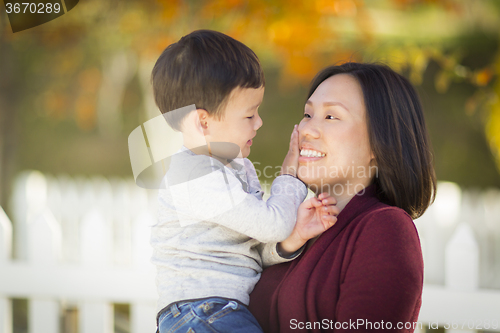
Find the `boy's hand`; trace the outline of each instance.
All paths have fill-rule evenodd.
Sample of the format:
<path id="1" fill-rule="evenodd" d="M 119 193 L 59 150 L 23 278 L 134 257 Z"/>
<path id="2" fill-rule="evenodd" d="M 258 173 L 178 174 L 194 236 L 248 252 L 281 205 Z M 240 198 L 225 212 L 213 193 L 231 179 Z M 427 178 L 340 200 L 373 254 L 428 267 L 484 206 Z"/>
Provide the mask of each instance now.
<path id="1" fill-rule="evenodd" d="M 321 193 L 317 198 L 313 197 L 305 201 L 299 206 L 296 225 L 290 236 L 284 241 L 279 244 L 281 253 L 288 254 L 293 253 L 302 247 L 308 240 L 317 236 L 327 230 L 337 222 L 337 216 L 340 212 L 339 208 L 336 205 L 336 199 L 330 196 L 326 193 Z"/>
<path id="2" fill-rule="evenodd" d="M 298 168 L 299 148 L 299 143 L 298 130 L 297 125 L 294 125 L 294 129 L 291 135 L 289 150 L 283 162 L 281 171 L 281 175 L 288 174 L 296 177 Z"/>
<path id="3" fill-rule="evenodd" d="M 337 216 L 340 212 L 339 208 L 336 205 L 336 199 L 332 197 L 327 193 L 321 193 L 317 198 L 313 197 L 303 202 L 299 207 L 297 217 L 297 222 L 293 232 L 291 234 L 296 233 L 304 243 L 308 240 L 317 236 L 327 230 L 337 222 Z"/>

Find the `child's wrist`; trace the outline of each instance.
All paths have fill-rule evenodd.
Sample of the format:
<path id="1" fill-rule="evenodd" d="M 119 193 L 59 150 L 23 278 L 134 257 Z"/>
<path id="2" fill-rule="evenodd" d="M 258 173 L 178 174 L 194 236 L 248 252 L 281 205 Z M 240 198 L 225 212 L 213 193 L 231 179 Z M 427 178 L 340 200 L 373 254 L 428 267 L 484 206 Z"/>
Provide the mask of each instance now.
<path id="1" fill-rule="evenodd" d="M 295 167 L 286 167 L 281 169 L 281 175 L 289 175 L 295 177 L 296 177 L 297 174 L 296 169 Z"/>
<path id="2" fill-rule="evenodd" d="M 281 256 L 288 256 L 299 250 L 307 241 L 308 240 L 303 240 L 297 233 L 293 232 L 287 239 L 282 242 L 278 243 L 278 246 L 280 251 L 283 255 Z"/>

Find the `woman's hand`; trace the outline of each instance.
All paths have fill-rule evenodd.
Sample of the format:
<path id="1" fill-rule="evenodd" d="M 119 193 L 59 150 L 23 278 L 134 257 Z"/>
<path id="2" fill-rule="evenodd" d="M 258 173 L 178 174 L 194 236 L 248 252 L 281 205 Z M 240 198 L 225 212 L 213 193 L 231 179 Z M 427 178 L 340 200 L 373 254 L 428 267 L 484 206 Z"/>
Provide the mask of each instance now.
<path id="1" fill-rule="evenodd" d="M 315 197 L 309 199 L 303 202 L 299 207 L 297 217 L 297 221 L 294 229 L 289 237 L 278 245 L 280 248 L 280 252 L 284 255 L 290 255 L 302 247 L 308 240 L 317 236 L 327 230 L 336 223 L 338 214 L 340 213 L 340 209 L 336 205 L 336 199 L 332 197 L 327 193 L 321 193 L 317 198 Z"/>
<path id="2" fill-rule="evenodd" d="M 299 142 L 298 129 L 297 125 L 294 125 L 294 129 L 291 135 L 289 147 L 289 150 L 283 162 L 281 171 L 281 175 L 287 174 L 291 175 L 295 177 L 297 176 L 299 152 Z"/>

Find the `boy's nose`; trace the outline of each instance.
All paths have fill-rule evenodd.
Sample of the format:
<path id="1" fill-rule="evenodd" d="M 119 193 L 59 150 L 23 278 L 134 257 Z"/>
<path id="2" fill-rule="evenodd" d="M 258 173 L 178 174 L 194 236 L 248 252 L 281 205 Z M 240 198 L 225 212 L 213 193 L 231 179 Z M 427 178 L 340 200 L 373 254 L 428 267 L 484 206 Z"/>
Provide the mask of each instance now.
<path id="1" fill-rule="evenodd" d="M 255 125 L 255 130 L 258 130 L 263 124 L 263 122 L 260 116 L 258 115 L 257 114 L 257 119 Z"/>

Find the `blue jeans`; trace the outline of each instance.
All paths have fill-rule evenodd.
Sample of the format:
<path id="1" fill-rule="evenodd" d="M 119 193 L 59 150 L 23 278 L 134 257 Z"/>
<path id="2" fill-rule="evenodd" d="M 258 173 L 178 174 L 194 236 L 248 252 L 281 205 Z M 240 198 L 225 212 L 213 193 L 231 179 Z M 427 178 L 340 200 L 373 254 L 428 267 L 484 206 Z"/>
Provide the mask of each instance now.
<path id="1" fill-rule="evenodd" d="M 224 332 L 261 333 L 263 332 L 257 321 L 245 306 L 238 303 L 238 302 L 221 298 L 207 298 L 199 300 L 182 302 L 175 303 L 160 315 L 158 327 L 160 333 L 185 333 Z"/>

